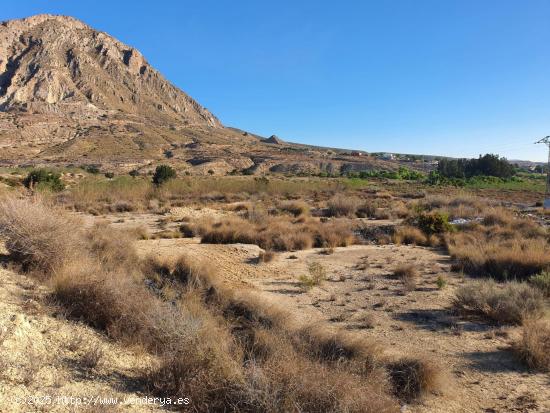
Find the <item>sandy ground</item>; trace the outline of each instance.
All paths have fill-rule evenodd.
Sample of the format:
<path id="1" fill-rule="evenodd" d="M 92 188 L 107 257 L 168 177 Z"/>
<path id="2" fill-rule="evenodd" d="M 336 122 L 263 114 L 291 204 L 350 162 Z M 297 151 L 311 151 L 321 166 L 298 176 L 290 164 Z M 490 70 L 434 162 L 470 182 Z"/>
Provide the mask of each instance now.
<path id="1" fill-rule="evenodd" d="M 111 343 L 102 335 L 83 325 L 67 321 L 62 313 L 57 315 L 43 305 L 46 290 L 28 278 L 0 267 L 0 412 L 109 412 L 114 411 L 149 412 L 163 410 L 157 405 L 146 406 L 130 400 L 146 396 L 137 392 L 140 385 L 138 374 L 151 362 L 140 352 L 133 352 Z M 92 367 L 86 363 L 87 356 L 96 352 L 100 355 L 98 366 Z"/>
<path id="2" fill-rule="evenodd" d="M 450 271 L 449 257 L 440 251 L 423 247 L 359 245 L 336 249 L 328 256 L 318 249 L 281 253 L 270 263 L 258 263 L 260 248 L 254 245 L 205 245 L 196 238 L 184 239 L 155 239 L 136 241 L 139 254 L 175 258 L 183 254 L 208 262 L 215 268 L 223 281 L 238 290 L 245 289 L 289 310 L 300 323 L 308 323 L 323 320 L 381 343 L 389 355 L 409 355 L 428 356 L 437 361 L 448 375 L 449 384 L 444 394 L 432 395 L 419 403 L 404 407 L 402 411 L 435 413 L 444 412 L 550 412 L 550 375 L 527 371 L 510 350 L 510 343 L 519 336 L 519 328 L 492 326 L 482 321 L 457 316 L 450 310 L 454 291 L 460 284 L 469 282 L 468 278 Z M 116 396 L 137 395 L 136 372 L 146 363 L 131 351 L 112 344 L 87 327 L 59 319 L 40 307 L 42 290 L 30 280 L 0 267 L 0 326 L 1 330 L 0 411 L 35 411 L 9 402 L 15 397 L 40 394 L 61 395 L 103 394 Z M 189 215 L 194 219 L 206 216 L 197 210 L 179 209 L 168 215 L 124 213 L 102 217 L 86 217 L 87 225 L 96 220 L 106 219 L 118 228 L 146 227 L 151 233 L 177 228 L 180 219 Z M 421 275 L 414 291 L 406 291 L 401 282 L 392 275 L 399 264 L 413 264 Z M 326 269 L 327 279 L 319 286 L 304 290 L 299 281 L 300 275 L 308 274 L 308 264 L 319 262 Z M 101 364 L 91 370 L 82 366 L 82 355 L 95 344 L 102 347 L 104 354 Z M 446 280 L 446 286 L 440 290 L 435 282 L 439 276 Z M 141 411 L 135 405 L 119 407 L 130 411 Z M 76 336 L 85 337 L 79 345 L 71 344 Z M 73 411 L 65 406 L 55 406 L 54 411 Z"/>
<path id="3" fill-rule="evenodd" d="M 142 255 L 151 254 L 166 257 L 176 257 L 183 254 L 206 260 L 215 266 L 224 281 L 238 288 L 251 288 L 267 300 L 277 303 L 290 310 L 303 322 L 326 320 L 342 328 L 352 330 L 381 342 L 390 354 L 428 356 L 436 360 L 449 375 L 449 384 L 445 394 L 432 396 L 418 404 L 406 407 L 406 411 L 419 412 L 550 412 L 550 375 L 530 372 L 521 365 L 509 349 L 510 343 L 519 333 L 517 328 L 499 328 L 480 321 L 457 317 L 450 309 L 454 289 L 469 279 L 449 271 L 449 257 L 440 252 L 423 247 L 390 245 L 386 246 L 360 245 L 336 249 L 332 255 L 324 255 L 317 249 L 279 254 L 272 263 L 257 263 L 259 247 L 251 245 L 201 245 L 198 239 L 161 239 L 138 241 L 138 250 Z M 327 280 L 320 286 L 305 291 L 297 280 L 299 276 L 306 273 L 310 262 L 320 262 L 327 272 Z M 415 291 L 405 292 L 401 281 L 393 277 L 393 270 L 402 263 L 414 265 L 422 275 Z M 439 275 L 448 283 L 443 289 L 438 289 L 436 283 Z"/>

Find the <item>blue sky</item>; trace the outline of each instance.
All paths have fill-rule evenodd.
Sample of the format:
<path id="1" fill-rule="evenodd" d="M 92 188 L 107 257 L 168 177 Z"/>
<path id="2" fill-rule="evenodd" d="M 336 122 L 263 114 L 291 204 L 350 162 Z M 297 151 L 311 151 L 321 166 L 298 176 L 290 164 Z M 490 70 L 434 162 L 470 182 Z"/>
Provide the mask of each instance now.
<path id="1" fill-rule="evenodd" d="M 0 15 L 2 20 L 42 13 L 71 15 L 139 49 L 154 67 L 218 116 L 223 123 L 268 136 L 274 134 L 288 140 L 318 145 L 380 151 L 466 156 L 489 152 L 515 159 L 546 160 L 545 146 L 532 144 L 536 139 L 550 133 L 550 0 L 464 0 L 284 1 L 195 0 L 191 1 L 17 0 L 4 3 Z"/>

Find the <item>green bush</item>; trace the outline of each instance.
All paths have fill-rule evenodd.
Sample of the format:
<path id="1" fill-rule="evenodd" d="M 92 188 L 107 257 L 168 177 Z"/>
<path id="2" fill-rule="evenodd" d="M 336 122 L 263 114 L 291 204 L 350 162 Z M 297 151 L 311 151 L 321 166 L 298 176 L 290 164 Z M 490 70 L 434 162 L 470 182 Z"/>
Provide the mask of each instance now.
<path id="1" fill-rule="evenodd" d="M 45 189 L 53 191 L 62 191 L 65 187 L 64 183 L 60 180 L 61 176 L 60 173 L 47 169 L 35 169 L 30 172 L 24 180 L 23 183 L 27 188 L 34 189 Z"/>
<path id="2" fill-rule="evenodd" d="M 546 271 L 547 272 L 541 272 L 540 274 L 534 275 L 529 278 L 529 283 L 541 291 L 546 297 L 550 297 L 550 272 Z"/>
<path id="3" fill-rule="evenodd" d="M 176 171 L 171 167 L 167 165 L 160 165 L 158 166 L 157 166 L 152 180 L 154 184 L 159 185 L 160 185 L 167 181 L 176 177 Z"/>
<path id="4" fill-rule="evenodd" d="M 100 170 L 98 166 L 94 165 L 87 165 L 89 166 L 85 166 L 84 169 L 85 171 L 91 174 L 99 174 L 100 172 Z"/>
<path id="5" fill-rule="evenodd" d="M 421 212 L 412 219 L 412 224 L 416 226 L 426 234 L 429 235 L 436 234 L 440 234 L 446 232 L 450 232 L 454 230 L 452 226 L 448 221 L 448 215 L 443 213 L 435 212 L 427 213 Z"/>

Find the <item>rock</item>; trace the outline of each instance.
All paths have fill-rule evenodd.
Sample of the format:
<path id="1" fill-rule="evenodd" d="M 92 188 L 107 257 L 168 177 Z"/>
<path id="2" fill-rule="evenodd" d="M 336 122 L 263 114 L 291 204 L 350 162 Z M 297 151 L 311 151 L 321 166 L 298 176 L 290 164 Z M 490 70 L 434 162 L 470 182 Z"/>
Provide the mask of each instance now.
<path id="1" fill-rule="evenodd" d="M 280 145 L 281 145 L 285 142 L 275 135 L 273 135 L 263 141 L 266 143 Z"/>

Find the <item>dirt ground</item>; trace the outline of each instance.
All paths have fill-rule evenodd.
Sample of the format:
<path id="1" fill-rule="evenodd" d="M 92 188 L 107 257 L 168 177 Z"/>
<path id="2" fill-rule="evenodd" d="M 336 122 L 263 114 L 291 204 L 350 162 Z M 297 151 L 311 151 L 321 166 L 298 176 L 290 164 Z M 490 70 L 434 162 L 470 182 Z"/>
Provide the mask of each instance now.
<path id="1" fill-rule="evenodd" d="M 108 341 L 105 337 L 86 326 L 66 320 L 63 314 L 58 314 L 43 305 L 47 290 L 25 276 L 12 272 L 0 266 L 0 412 L 100 412 L 115 411 L 115 398 L 117 411 L 148 412 L 164 410 L 157 404 L 145 405 L 140 400 L 146 395 L 135 392 L 140 387 L 138 374 L 144 371 L 151 360 L 144 356 L 145 352 L 124 348 Z"/>
<path id="2" fill-rule="evenodd" d="M 411 355 L 427 356 L 437 361 L 448 374 L 449 383 L 445 394 L 434 395 L 415 405 L 404 407 L 408 412 L 550 412 L 550 375 L 529 371 L 516 357 L 510 349 L 511 343 L 519 337 L 520 332 L 518 327 L 499 327 L 478 319 L 470 319 L 457 315 L 452 309 L 453 292 L 460 284 L 469 282 L 470 278 L 450 270 L 450 257 L 442 250 L 415 246 L 395 245 L 357 245 L 335 249 L 333 254 L 325 255 L 321 249 L 315 249 L 277 254 L 274 261 L 260 264 L 257 259 L 261 250 L 258 246 L 241 244 L 223 245 L 201 244 L 198 238 L 139 240 L 137 246 L 140 254 L 175 258 L 182 254 L 211 263 L 217 270 L 223 281 L 234 287 L 251 289 L 268 301 L 290 310 L 299 323 L 313 323 L 321 320 L 330 322 L 336 327 L 354 331 L 383 344 L 388 355 Z M 121 214 L 106 217 L 115 227 L 130 228 L 143 224 L 152 233 L 164 229 L 177 227 L 177 220 L 185 216 L 200 218 L 208 215 L 216 217 L 227 212 L 212 210 L 186 210 L 173 211 L 167 220 L 152 214 Z M 299 276 L 308 274 L 308 264 L 318 261 L 327 271 L 327 280 L 321 285 L 305 290 L 299 281 Z M 394 269 L 402 264 L 411 264 L 419 271 L 420 279 L 414 291 L 406 291 L 401 281 L 392 276 Z M 368 224 L 383 226 L 397 224 L 393 221 L 379 220 Z M 439 276 L 447 284 L 440 290 L 436 282 Z"/>
<path id="3" fill-rule="evenodd" d="M 447 374 L 448 384 L 443 394 L 430 395 L 419 403 L 403 407 L 402 411 L 435 413 L 444 412 L 550 412 L 550 375 L 528 371 L 510 351 L 511 342 L 520 335 L 517 327 L 499 327 L 455 314 L 452 310 L 454 289 L 471 280 L 464 275 L 450 271 L 450 257 L 440 250 L 416 246 L 364 245 L 336 248 L 330 255 L 319 249 L 280 253 L 269 263 L 258 262 L 259 246 L 241 244 L 219 245 L 201 244 L 198 238 L 152 239 L 136 241 L 136 246 L 141 256 L 153 255 L 176 258 L 182 254 L 208 262 L 215 268 L 223 281 L 237 290 L 253 291 L 265 300 L 288 309 L 299 323 L 329 322 L 336 328 L 346 329 L 382 344 L 388 356 L 428 356 L 438 362 Z M 0 268 L 0 340 L 2 351 L 0 382 L 0 411 L 27 411 L 23 405 L 9 404 L 14 397 L 40 394 L 61 395 L 97 394 L 118 397 L 136 395 L 136 374 L 147 362 L 137 356 L 136 352 L 114 345 L 87 327 L 66 321 L 40 308 L 41 296 L 46 292 L 24 276 Z M 100 217 L 86 216 L 86 224 L 105 219 L 118 228 L 146 227 L 150 233 L 177 228 L 177 220 L 185 216 L 201 217 L 201 212 L 181 209 L 167 215 L 124 213 Z M 408 292 L 392 272 L 401 264 L 412 264 L 421 275 L 415 289 Z M 326 281 L 307 290 L 299 281 L 299 276 L 308 274 L 308 266 L 316 261 L 326 269 Z M 103 349 L 102 361 L 96 368 L 86 368 L 82 362 L 85 353 L 96 344 Z M 121 407 L 130 411 L 149 411 L 135 405 Z M 54 411 L 73 411 L 65 406 L 56 406 Z M 442 289 L 437 286 L 438 277 L 446 283 Z M 226 213 L 208 210 L 213 215 Z"/>

